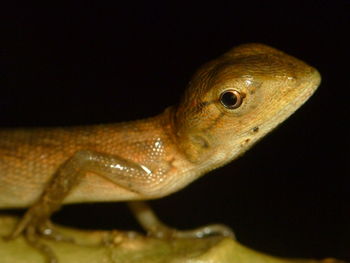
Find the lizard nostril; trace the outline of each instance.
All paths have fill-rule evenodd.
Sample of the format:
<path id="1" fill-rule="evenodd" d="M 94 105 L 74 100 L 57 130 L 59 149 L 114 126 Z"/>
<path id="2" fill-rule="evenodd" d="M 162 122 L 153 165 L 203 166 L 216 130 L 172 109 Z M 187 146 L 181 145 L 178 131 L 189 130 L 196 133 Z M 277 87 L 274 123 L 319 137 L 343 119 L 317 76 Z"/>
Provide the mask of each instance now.
<path id="1" fill-rule="evenodd" d="M 245 147 L 247 143 L 248 144 L 250 142 L 250 138 L 248 138 L 244 140 L 241 142 L 241 147 Z"/>

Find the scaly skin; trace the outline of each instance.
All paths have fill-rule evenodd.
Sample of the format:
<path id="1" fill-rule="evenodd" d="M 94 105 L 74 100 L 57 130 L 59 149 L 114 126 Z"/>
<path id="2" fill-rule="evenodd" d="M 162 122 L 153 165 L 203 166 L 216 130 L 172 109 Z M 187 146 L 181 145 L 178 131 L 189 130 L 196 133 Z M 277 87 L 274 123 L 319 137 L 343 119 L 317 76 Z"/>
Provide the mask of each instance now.
<path id="1" fill-rule="evenodd" d="M 184 96 L 178 105 L 166 109 L 162 114 L 148 119 L 117 124 L 62 128 L 6 129 L 0 131 L 0 208 L 30 207 L 24 218 L 14 231 L 12 238 L 25 231 L 30 242 L 41 249 L 55 262 L 54 256 L 37 245 L 37 238 L 32 238 L 47 228 L 47 220 L 62 204 L 69 203 L 105 201 L 128 201 L 154 199 L 176 192 L 207 172 L 228 163 L 244 152 L 293 113 L 313 94 L 320 82 L 320 75 L 316 70 L 301 61 L 273 48 L 260 44 L 246 44 L 232 49 L 217 59 L 206 64 L 199 69 L 190 82 Z M 132 204 L 133 211 L 146 229 L 155 232 L 166 228 L 156 220 L 144 217 L 145 206 Z M 219 230 L 215 226 L 213 231 L 225 233 L 227 229 Z M 229 92 L 228 98 L 222 94 Z"/>

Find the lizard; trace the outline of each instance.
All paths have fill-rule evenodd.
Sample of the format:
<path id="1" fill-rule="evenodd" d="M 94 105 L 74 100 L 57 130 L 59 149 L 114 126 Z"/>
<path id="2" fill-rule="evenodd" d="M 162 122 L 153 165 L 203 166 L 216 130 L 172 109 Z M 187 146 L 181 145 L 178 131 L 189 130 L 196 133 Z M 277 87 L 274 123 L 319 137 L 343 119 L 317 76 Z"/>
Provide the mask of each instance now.
<path id="1" fill-rule="evenodd" d="M 181 231 L 168 227 L 159 220 L 145 201 L 163 197 L 178 191 L 204 174 L 233 160 L 242 154 L 296 111 L 314 92 L 320 84 L 321 78 L 318 71 L 302 61 L 276 49 L 263 44 L 253 43 L 236 46 L 216 59 L 203 65 L 195 72 L 178 104 L 167 108 L 161 114 L 145 119 L 119 123 L 64 127 L 4 128 L 0 130 L 0 208 L 29 208 L 7 239 L 14 239 L 23 233 L 29 244 L 41 250 L 47 257 L 50 263 L 58 262 L 52 250 L 39 239 L 43 237 L 59 240 L 67 240 L 56 232 L 49 219 L 64 204 L 89 202 L 126 201 L 139 222 L 148 233 L 159 238 L 172 237 L 203 237 L 209 234 L 234 235 L 229 227 L 220 224 L 207 226 L 193 230 Z"/>

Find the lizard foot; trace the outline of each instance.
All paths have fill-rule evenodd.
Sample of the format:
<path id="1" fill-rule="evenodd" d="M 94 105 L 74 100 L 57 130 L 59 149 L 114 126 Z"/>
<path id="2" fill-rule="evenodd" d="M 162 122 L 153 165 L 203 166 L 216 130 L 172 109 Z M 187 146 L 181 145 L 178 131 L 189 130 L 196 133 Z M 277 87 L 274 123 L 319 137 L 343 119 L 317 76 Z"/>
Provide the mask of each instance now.
<path id="1" fill-rule="evenodd" d="M 75 242 L 72 238 L 64 236 L 54 229 L 53 224 L 48 220 L 46 216 L 43 216 L 42 212 L 38 206 L 32 206 L 18 223 L 11 234 L 3 239 L 7 240 L 11 240 L 16 238 L 22 234 L 29 245 L 35 248 L 41 252 L 47 259 L 47 263 L 57 263 L 58 261 L 56 256 L 52 249 L 47 245 L 41 241 L 42 238 L 56 241 L 71 242 Z"/>
<path id="2" fill-rule="evenodd" d="M 67 241 L 71 242 L 73 239 L 66 238 L 49 228 L 48 225 L 52 226 L 50 222 L 45 226 L 38 227 L 31 225 L 26 226 L 24 229 L 18 232 L 17 228 L 9 235 L 2 238 L 6 241 L 10 241 L 16 238 L 21 234 L 22 234 L 28 245 L 29 245 L 36 249 L 43 254 L 46 258 L 48 263 L 58 263 L 58 259 L 52 249 L 47 245 L 40 241 L 40 237 L 45 237 L 54 240 Z"/>
<path id="3" fill-rule="evenodd" d="M 136 218 L 141 225 L 148 234 L 150 236 L 157 238 L 202 238 L 210 236 L 217 235 L 228 237 L 235 239 L 235 235 L 231 228 L 225 225 L 221 224 L 215 224 L 203 226 L 192 230 L 177 230 L 166 225 L 158 218 L 151 208 L 146 202 L 140 201 L 128 202 L 129 207 Z"/>
<path id="4" fill-rule="evenodd" d="M 46 257 L 47 261 L 47 263 L 58 263 L 58 260 L 54 252 L 49 246 L 45 244 L 40 241 L 40 234 L 39 236 L 37 230 L 34 226 L 30 226 L 25 229 L 24 236 L 28 244 L 39 251 L 40 252 Z"/>

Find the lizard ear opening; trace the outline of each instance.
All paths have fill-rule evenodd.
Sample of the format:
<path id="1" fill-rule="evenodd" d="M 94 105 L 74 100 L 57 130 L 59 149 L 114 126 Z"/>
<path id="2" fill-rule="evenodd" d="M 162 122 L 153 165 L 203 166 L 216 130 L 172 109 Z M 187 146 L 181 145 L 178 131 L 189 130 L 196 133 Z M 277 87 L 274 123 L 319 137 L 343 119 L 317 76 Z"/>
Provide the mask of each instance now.
<path id="1" fill-rule="evenodd" d="M 233 89 L 229 89 L 222 92 L 220 96 L 220 101 L 223 106 L 228 109 L 235 109 L 241 106 L 244 98 L 245 96 L 245 94 Z"/>

